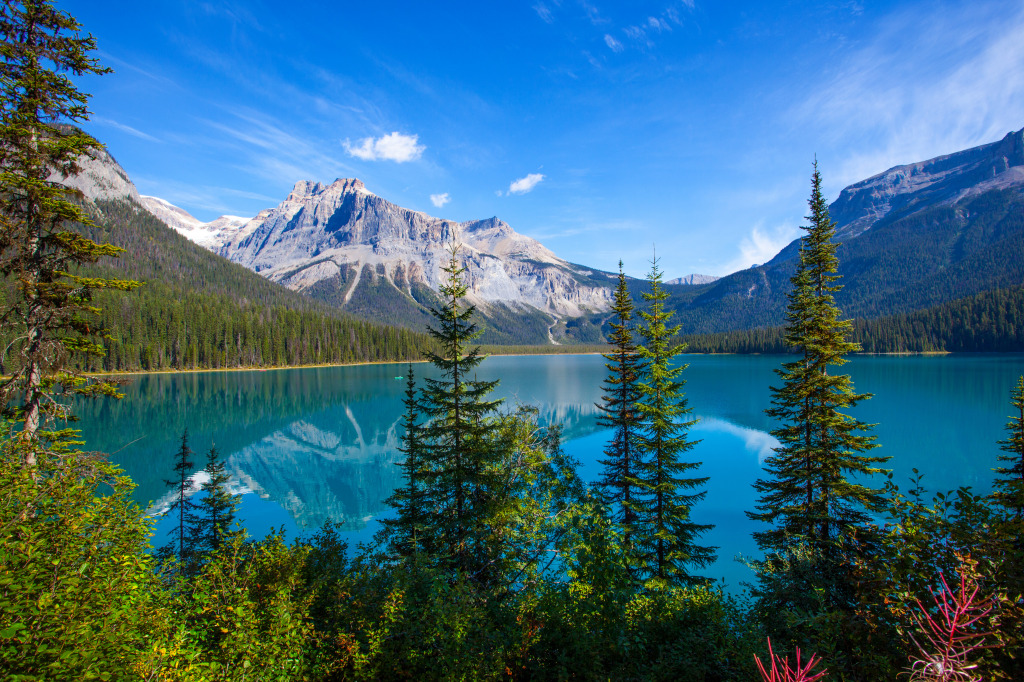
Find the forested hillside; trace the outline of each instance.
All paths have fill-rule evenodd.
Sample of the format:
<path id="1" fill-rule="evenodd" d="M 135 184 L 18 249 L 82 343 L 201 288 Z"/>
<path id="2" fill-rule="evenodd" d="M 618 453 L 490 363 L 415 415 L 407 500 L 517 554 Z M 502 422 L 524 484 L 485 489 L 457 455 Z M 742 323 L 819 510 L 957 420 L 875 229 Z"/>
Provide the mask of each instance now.
<path id="1" fill-rule="evenodd" d="M 872 319 L 854 319 L 851 340 L 859 342 L 864 353 L 941 352 L 1024 352 L 1024 286 L 989 291 L 937 305 L 927 309 Z M 778 326 L 709 334 L 687 335 L 681 338 L 688 344 L 688 352 L 705 353 L 784 353 L 790 350 L 784 342 L 784 327 Z"/>
<path id="2" fill-rule="evenodd" d="M 848 316 L 867 319 L 906 313 L 1002 287 L 1012 287 L 1024 281 L 1024 194 L 1019 188 L 991 190 L 956 204 L 934 206 L 914 213 L 894 212 L 873 225 L 871 229 L 841 244 L 837 252 L 845 285 L 835 299 Z M 739 272 L 707 285 L 673 288 L 671 305 L 686 333 L 706 333 L 782 325 L 790 279 L 795 269 L 796 246 L 794 242 L 767 264 Z"/>
<path id="3" fill-rule="evenodd" d="M 96 301 L 103 311 L 100 321 L 111 337 L 104 341 L 107 357 L 87 360 L 86 370 L 119 371 L 361 362 L 420 358 L 431 342 L 426 334 L 363 321 L 289 290 L 196 245 L 166 227 L 150 213 L 128 201 L 97 201 L 97 228 L 86 228 L 85 235 L 99 242 L 107 242 L 126 249 L 119 259 L 107 259 L 90 269 L 94 274 L 127 278 L 146 283 L 132 293 L 105 292 Z"/>

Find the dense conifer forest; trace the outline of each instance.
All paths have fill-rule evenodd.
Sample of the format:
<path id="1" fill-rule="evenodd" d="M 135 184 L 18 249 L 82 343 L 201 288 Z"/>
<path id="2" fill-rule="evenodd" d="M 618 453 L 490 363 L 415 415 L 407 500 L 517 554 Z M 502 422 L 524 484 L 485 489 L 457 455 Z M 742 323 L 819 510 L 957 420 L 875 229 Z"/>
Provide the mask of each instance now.
<path id="1" fill-rule="evenodd" d="M 870 319 L 908 314 L 990 291 L 1017 287 L 1024 279 L 1024 195 L 1019 188 L 990 190 L 968 198 L 955 205 L 936 205 L 917 210 L 915 206 L 892 213 L 852 240 L 838 245 L 839 273 L 847 283 L 836 299 L 846 315 L 855 318 Z M 753 328 L 768 328 L 782 325 L 785 312 L 785 298 L 797 260 L 798 245 L 793 242 L 767 263 L 737 272 L 709 284 L 669 287 L 673 294 L 669 304 L 687 333 L 706 334 Z M 638 297 L 642 282 L 633 281 L 631 294 Z"/>
<path id="2" fill-rule="evenodd" d="M 914 312 L 873 319 L 855 319 L 849 337 L 860 345 L 860 352 L 871 353 L 959 352 L 1021 352 L 1024 348 L 1024 286 L 1016 286 L 981 293 Z M 785 328 L 781 326 L 702 335 L 685 335 L 681 338 L 687 345 L 688 352 L 705 353 L 789 353 L 793 350 L 785 341 Z"/>
<path id="3" fill-rule="evenodd" d="M 81 228 L 84 236 L 125 249 L 119 257 L 90 267 L 86 272 L 144 282 L 142 286 L 127 296 L 96 296 L 101 328 L 109 331 L 102 343 L 106 354 L 88 359 L 83 370 L 116 372 L 177 369 L 251 367 L 389 361 L 421 358 L 431 346 L 426 334 L 364 321 L 276 284 L 242 267 L 227 262 L 170 230 L 147 211 L 127 201 L 99 201 L 95 224 Z"/>

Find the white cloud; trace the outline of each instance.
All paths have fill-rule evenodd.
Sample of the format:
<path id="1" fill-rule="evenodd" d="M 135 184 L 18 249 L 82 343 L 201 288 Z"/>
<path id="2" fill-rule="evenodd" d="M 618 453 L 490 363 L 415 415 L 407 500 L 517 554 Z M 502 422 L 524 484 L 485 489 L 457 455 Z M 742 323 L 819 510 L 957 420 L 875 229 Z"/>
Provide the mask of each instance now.
<path id="1" fill-rule="evenodd" d="M 609 34 L 604 34 L 604 40 L 606 44 L 612 51 L 617 53 L 622 52 L 624 48 L 622 43 Z"/>
<path id="2" fill-rule="evenodd" d="M 388 160 L 401 163 L 419 159 L 426 147 L 418 144 L 418 135 L 404 135 L 397 132 L 393 132 L 375 139 L 370 137 L 361 140 L 354 146 L 347 138 L 343 143 L 345 150 L 350 155 L 365 161 Z"/>
<path id="3" fill-rule="evenodd" d="M 786 246 L 800 235 L 799 228 L 790 224 L 779 225 L 772 229 L 765 229 L 763 223 L 758 223 L 753 227 L 749 236 L 743 238 L 739 244 L 739 254 L 731 261 L 718 268 L 718 274 L 724 276 L 768 261 Z"/>
<path id="4" fill-rule="evenodd" d="M 510 184 L 508 191 L 509 194 L 523 194 L 529 192 L 546 177 L 543 174 L 531 173 L 522 178 L 517 179 Z"/>
<path id="5" fill-rule="evenodd" d="M 435 207 L 440 208 L 446 204 L 450 202 L 450 198 L 449 193 L 446 192 L 441 194 L 434 194 L 430 195 L 430 199 L 432 203 Z"/>

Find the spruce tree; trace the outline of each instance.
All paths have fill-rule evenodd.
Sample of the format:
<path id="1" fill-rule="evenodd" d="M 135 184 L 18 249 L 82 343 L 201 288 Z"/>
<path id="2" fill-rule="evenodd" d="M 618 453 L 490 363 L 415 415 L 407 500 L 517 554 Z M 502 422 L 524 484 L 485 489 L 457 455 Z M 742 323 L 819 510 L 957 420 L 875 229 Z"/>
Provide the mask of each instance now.
<path id="1" fill-rule="evenodd" d="M 181 566 L 188 570 L 192 567 L 200 545 L 202 533 L 200 518 L 198 514 L 198 505 L 191 499 L 192 489 L 191 475 L 195 464 L 191 458 L 193 453 L 188 444 L 188 432 L 186 428 L 182 434 L 180 447 L 175 455 L 174 478 L 164 480 L 164 484 L 172 488 L 173 497 L 166 514 L 177 514 L 177 523 L 171 530 L 169 543 L 160 550 L 161 558 L 165 559 L 172 555 L 176 555 Z"/>
<path id="2" fill-rule="evenodd" d="M 386 502 L 395 512 L 395 517 L 383 519 L 384 537 L 397 555 L 404 557 L 429 553 L 434 545 L 429 539 L 432 507 L 426 484 L 428 464 L 425 452 L 420 416 L 422 405 L 419 399 L 412 365 L 409 363 L 404 404 L 402 445 L 399 450 L 405 457 L 402 463 L 404 485 L 393 492 Z"/>
<path id="3" fill-rule="evenodd" d="M 848 410 L 871 395 L 855 393 L 850 375 L 830 374 L 829 369 L 846 363 L 845 355 L 860 349 L 858 344 L 847 340 L 853 323 L 843 319 L 833 297 L 842 287 L 838 282 L 835 231 L 821 187 L 821 176 L 815 161 L 806 230 L 801 243 L 800 259 L 789 298 L 786 340 L 799 357 L 776 371 L 782 381 L 781 387 L 772 387 L 772 407 L 765 412 L 783 423 L 771 433 L 781 442 L 764 466 L 769 476 L 756 481 L 755 488 L 761 495 L 755 512 L 747 512 L 750 518 L 772 524 L 773 528 L 755 534 L 755 538 L 765 552 L 783 552 L 804 543 L 818 556 L 826 556 L 840 540 L 867 522 L 869 513 L 882 507 L 882 493 L 864 484 L 871 475 L 884 471 L 877 466 L 889 459 L 865 454 L 876 446 L 873 437 L 865 433 L 870 427 L 840 410 Z"/>
<path id="4" fill-rule="evenodd" d="M 50 417 L 68 417 L 66 404 L 54 399 L 61 394 L 115 395 L 114 382 L 90 379 L 75 370 L 70 360 L 75 354 L 102 355 L 102 347 L 93 340 L 97 332 L 92 294 L 98 289 L 132 289 L 139 284 L 123 280 L 86 277 L 75 274 L 78 266 L 116 255 L 121 249 L 91 241 L 69 227 L 75 224 L 91 225 L 91 221 L 74 199 L 75 192 L 50 177 L 77 175 L 80 157 L 99 147 L 96 140 L 72 125 L 87 118 L 87 95 L 79 91 L 67 74 L 78 76 L 108 73 L 89 53 L 96 48 L 93 37 L 80 35 L 80 26 L 73 17 L 54 8 L 48 0 L 23 0 L 2 3 L 0 14 L 0 273 L 15 281 L 14 296 L 5 305 L 0 321 L 6 336 L 13 339 L 0 358 L 5 379 L 0 384 L 0 402 L 14 405 L 14 414 L 23 421 L 23 433 L 31 442 Z M 26 448 L 25 465 L 34 465 L 33 448 Z"/>
<path id="5" fill-rule="evenodd" d="M 699 537 L 714 527 L 709 524 L 697 524 L 691 518 L 691 508 L 705 497 L 707 477 L 688 477 L 687 473 L 699 468 L 700 462 L 686 462 L 681 458 L 699 442 L 688 440 L 688 431 L 696 422 L 682 390 L 685 382 L 680 376 L 687 365 L 672 366 L 685 347 L 672 342 L 680 327 L 667 327 L 672 313 L 664 308 L 668 294 L 661 286 L 661 274 L 655 257 L 648 278 L 650 290 L 642 295 L 649 309 L 640 313 L 643 323 L 639 329 L 643 342 L 638 351 L 644 363 L 639 375 L 639 400 L 636 404 L 640 422 L 637 443 L 635 517 L 633 536 L 634 560 L 642 575 L 652 580 L 652 584 L 686 585 L 704 583 L 706 579 L 692 574 L 691 567 L 705 567 L 715 560 L 715 548 L 698 544 Z"/>
<path id="6" fill-rule="evenodd" d="M 1024 522 L 1024 376 L 1021 376 L 1011 394 L 1011 405 L 1014 411 L 1005 427 L 1008 435 L 1006 439 L 999 441 L 1000 449 L 1011 454 L 999 455 L 998 460 L 1007 464 L 994 469 L 999 476 L 994 482 L 993 500 L 1005 509 L 1010 518 L 1018 523 Z"/>
<path id="7" fill-rule="evenodd" d="M 462 303 L 468 289 L 463 279 L 466 269 L 458 261 L 459 244 L 453 243 L 449 246 L 449 261 L 442 269 L 446 276 L 439 289 L 444 306 L 430 310 L 438 326 L 427 328 L 441 350 L 427 354 L 429 361 L 441 371 L 440 379 L 428 378 L 422 394 L 422 413 L 427 420 L 423 430 L 424 450 L 431 463 L 425 479 L 436 521 L 428 531 L 436 541 L 441 562 L 470 577 L 478 576 L 486 563 L 486 543 L 489 504 L 494 498 L 493 465 L 496 459 L 491 436 L 493 425 L 487 421 L 501 402 L 486 399 L 498 382 L 470 379 L 483 358 L 478 347 L 469 347 L 481 333 L 472 319 L 476 307 Z"/>
<path id="8" fill-rule="evenodd" d="M 637 442 L 640 418 L 636 405 L 640 398 L 638 384 L 639 374 L 643 366 L 633 339 L 632 322 L 634 308 L 620 260 L 619 265 L 619 277 L 612 307 L 613 318 L 610 324 L 612 331 L 608 338 L 614 350 L 604 356 L 608 373 L 602 389 L 604 394 L 597 405 L 599 411 L 598 424 L 612 430 L 611 440 L 604 450 L 605 459 L 599 461 L 603 468 L 600 486 L 606 503 L 611 505 L 612 518 L 621 528 L 624 545 L 628 547 L 635 520 L 634 499 L 636 486 Z"/>
<path id="9" fill-rule="evenodd" d="M 998 460 L 1007 464 L 994 469 L 997 474 L 991 498 L 1004 512 L 993 525 L 994 536 L 1001 546 L 999 553 L 1000 557 L 994 582 L 1009 595 L 1024 595 L 1024 375 L 1011 392 L 1012 413 L 1006 426 L 1007 438 L 998 442 L 1002 451 L 1010 454 L 1000 455 Z M 1017 634 L 1008 638 L 1000 654 L 1004 667 L 1004 674 L 1013 679 L 1022 679 L 1024 664 L 1020 659 L 1018 643 L 1024 633 L 1024 605 L 1019 598 L 1000 602 L 1000 628 L 1003 632 Z"/>
<path id="10" fill-rule="evenodd" d="M 197 517 L 200 534 L 197 548 L 202 554 L 216 553 L 224 545 L 242 535 L 242 530 L 232 530 L 239 503 L 238 496 L 230 492 L 228 485 L 230 478 L 215 446 L 211 444 L 205 469 L 208 479 L 200 486 L 205 495 L 197 504 Z"/>

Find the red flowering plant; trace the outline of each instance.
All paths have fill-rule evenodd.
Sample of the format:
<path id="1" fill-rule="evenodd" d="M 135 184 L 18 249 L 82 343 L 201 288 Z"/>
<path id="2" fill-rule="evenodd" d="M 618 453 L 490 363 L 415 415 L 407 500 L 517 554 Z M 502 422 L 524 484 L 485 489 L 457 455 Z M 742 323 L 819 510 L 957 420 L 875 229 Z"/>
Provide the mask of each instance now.
<path id="1" fill-rule="evenodd" d="M 969 574 L 969 561 L 964 561 L 960 571 L 959 586 L 954 592 L 943 574 L 939 575 L 941 586 L 937 593 L 929 588 L 935 606 L 928 608 L 916 599 L 917 609 L 912 615 L 917 631 L 917 637 L 910 633 L 911 640 L 918 650 L 918 656 L 912 658 L 910 679 L 914 682 L 978 682 L 983 678 L 976 674 L 977 665 L 971 662 L 972 657 L 983 648 L 985 637 L 991 633 L 982 631 L 981 625 L 993 610 L 993 604 L 979 597 L 980 589 L 977 579 Z"/>
<path id="2" fill-rule="evenodd" d="M 770 668 L 766 669 L 760 658 L 755 655 L 755 661 L 764 682 L 815 682 L 824 678 L 828 669 L 817 672 L 812 672 L 814 667 L 822 660 L 813 654 L 805 663 L 801 665 L 801 654 L 800 649 L 796 647 L 794 667 L 790 666 L 788 656 L 783 658 L 773 652 L 770 639 L 768 637 Z"/>

